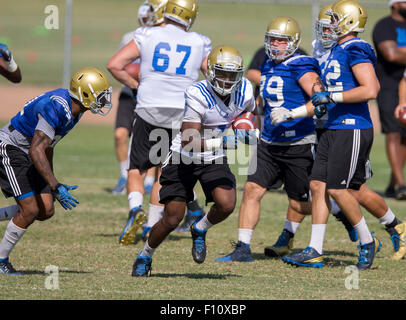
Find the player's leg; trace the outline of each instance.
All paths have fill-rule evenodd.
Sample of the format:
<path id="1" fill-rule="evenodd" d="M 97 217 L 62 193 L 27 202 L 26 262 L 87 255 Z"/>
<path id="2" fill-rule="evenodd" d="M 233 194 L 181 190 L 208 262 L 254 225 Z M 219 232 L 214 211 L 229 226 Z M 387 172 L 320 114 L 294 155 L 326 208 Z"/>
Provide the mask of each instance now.
<path id="1" fill-rule="evenodd" d="M 158 168 L 154 167 L 148 170 L 144 180 L 144 189 L 146 194 L 150 194 L 154 185 L 155 181 L 159 180 L 158 179 L 157 174 L 157 169 Z"/>

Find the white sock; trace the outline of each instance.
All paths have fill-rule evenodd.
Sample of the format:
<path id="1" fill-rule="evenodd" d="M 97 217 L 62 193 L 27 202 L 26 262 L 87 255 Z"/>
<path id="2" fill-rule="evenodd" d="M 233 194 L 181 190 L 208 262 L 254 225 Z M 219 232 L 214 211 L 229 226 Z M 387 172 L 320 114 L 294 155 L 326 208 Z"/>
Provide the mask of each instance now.
<path id="1" fill-rule="evenodd" d="M 207 230 L 214 225 L 208 221 L 210 220 L 207 219 L 208 214 L 207 214 L 196 224 L 196 228 L 201 231 L 203 231 Z"/>
<path id="2" fill-rule="evenodd" d="M 147 227 L 152 227 L 162 218 L 164 211 L 164 206 L 160 206 L 151 204 L 149 204 L 148 218 L 147 223 Z"/>
<path id="3" fill-rule="evenodd" d="M 0 259 L 4 259 L 8 257 L 10 253 L 19 240 L 24 234 L 26 230 L 19 227 L 14 224 L 12 220 L 10 220 L 8 224 L 3 238 L 1 242 L 0 243 Z"/>
<path id="4" fill-rule="evenodd" d="M 338 212 L 342 210 L 340 208 L 334 200 L 330 200 L 331 204 L 331 208 L 330 213 L 334 215 L 338 213 Z"/>
<path id="5" fill-rule="evenodd" d="M 144 180 L 144 186 L 149 185 L 153 185 L 155 181 L 155 177 L 153 176 L 146 176 Z"/>
<path id="6" fill-rule="evenodd" d="M 320 254 L 322 254 L 323 250 L 323 245 L 326 228 L 326 224 L 312 224 L 312 227 L 311 238 L 309 246 L 313 248 Z"/>
<path id="7" fill-rule="evenodd" d="M 130 210 L 134 209 L 134 208 L 142 206 L 143 202 L 143 194 L 139 192 L 131 192 L 128 196 L 129 206 Z"/>
<path id="8" fill-rule="evenodd" d="M 123 177 L 127 179 L 128 175 L 128 161 L 126 160 L 124 161 L 119 163 L 120 170 L 120 174 L 122 178 Z"/>
<path id="9" fill-rule="evenodd" d="M 286 219 L 285 221 L 284 228 L 285 229 L 294 234 L 296 233 L 301 224 L 302 223 L 294 222 L 290 221 Z"/>
<path id="10" fill-rule="evenodd" d="M 157 249 L 155 248 L 151 248 L 148 243 L 148 240 L 147 240 L 140 254 L 140 256 L 147 256 L 152 257 L 152 254 L 153 256 L 155 250 Z"/>
<path id="11" fill-rule="evenodd" d="M 238 231 L 238 241 L 240 241 L 244 243 L 249 245 L 253 234 L 253 230 L 251 229 L 247 229 L 239 228 Z"/>
<path id="12" fill-rule="evenodd" d="M 363 216 L 361 220 L 357 225 L 354 226 L 354 227 L 357 232 L 358 236 L 359 236 L 360 242 L 363 246 L 363 244 L 371 243 L 373 240 L 372 236 L 369 230 L 365 220 Z"/>
<path id="13" fill-rule="evenodd" d="M 392 212 L 390 208 L 388 208 L 388 210 L 384 216 L 379 219 L 380 224 L 387 225 L 393 222 L 396 217 L 394 213 Z"/>
<path id="14" fill-rule="evenodd" d="M 0 208 L 0 221 L 9 220 L 10 220 L 17 214 L 18 210 L 18 206 L 16 205 L 11 205 L 11 206 Z"/>

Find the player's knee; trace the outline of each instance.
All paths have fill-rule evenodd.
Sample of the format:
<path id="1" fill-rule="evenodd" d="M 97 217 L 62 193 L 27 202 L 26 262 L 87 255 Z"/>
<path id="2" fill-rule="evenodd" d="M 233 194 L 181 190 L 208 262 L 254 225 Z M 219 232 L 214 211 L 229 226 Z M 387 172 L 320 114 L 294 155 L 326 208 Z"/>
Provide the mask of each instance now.
<path id="1" fill-rule="evenodd" d="M 235 207 L 235 201 L 232 200 L 234 199 L 227 199 L 227 200 L 216 202 L 216 206 L 218 211 L 225 215 L 229 215 L 234 211 Z"/>
<path id="2" fill-rule="evenodd" d="M 312 180 L 311 182 L 310 180 L 310 189 L 312 194 L 315 194 L 320 192 L 324 192 L 325 188 L 325 183 L 316 180 Z"/>
<path id="3" fill-rule="evenodd" d="M 173 230 L 177 228 L 177 227 L 181 222 L 183 218 L 183 215 L 182 217 L 175 214 L 173 215 L 164 215 L 162 221 L 166 229 L 171 230 Z"/>
<path id="4" fill-rule="evenodd" d="M 264 190 L 265 188 L 255 183 L 249 182 L 247 182 L 244 187 L 244 198 L 251 200 L 261 200 L 262 197 L 264 193 Z"/>
<path id="5" fill-rule="evenodd" d="M 44 221 L 49 219 L 54 215 L 55 211 L 55 210 L 54 206 L 49 206 L 51 207 L 47 207 L 40 210 L 38 216 L 37 214 L 36 220 L 40 221 Z"/>

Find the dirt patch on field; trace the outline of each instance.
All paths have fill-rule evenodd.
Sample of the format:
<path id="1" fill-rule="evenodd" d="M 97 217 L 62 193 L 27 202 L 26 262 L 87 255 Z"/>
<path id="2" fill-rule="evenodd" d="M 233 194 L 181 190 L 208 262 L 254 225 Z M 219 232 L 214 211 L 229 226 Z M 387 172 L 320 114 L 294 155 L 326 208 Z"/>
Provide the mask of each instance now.
<path id="1" fill-rule="evenodd" d="M 1 98 L 0 107 L 0 120 L 8 120 L 21 110 L 26 102 L 34 97 L 47 91 L 56 89 L 56 87 L 36 86 L 32 86 L 17 84 L 18 85 L 12 84 L 8 85 L 0 85 L 0 94 Z M 113 91 L 113 108 L 109 114 L 105 117 L 92 114 L 88 111 L 81 120 L 81 123 L 106 124 L 114 125 L 118 102 L 118 97 L 120 92 L 120 88 L 115 88 Z M 374 125 L 375 131 L 380 132 L 380 127 L 379 116 L 377 106 L 375 101 L 370 101 L 370 109 L 371 115 Z"/>

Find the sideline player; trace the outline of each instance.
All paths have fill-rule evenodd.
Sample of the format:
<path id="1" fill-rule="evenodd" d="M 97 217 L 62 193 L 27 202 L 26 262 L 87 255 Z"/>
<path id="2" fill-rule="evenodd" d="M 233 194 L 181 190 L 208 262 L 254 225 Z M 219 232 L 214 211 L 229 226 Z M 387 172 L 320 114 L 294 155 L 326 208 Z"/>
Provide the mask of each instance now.
<path id="1" fill-rule="evenodd" d="M 347 218 L 355 228 L 360 240 L 360 250 L 357 267 L 360 271 L 371 267 L 376 253 L 380 249 L 381 243 L 370 232 L 361 211 L 360 206 L 356 198 L 348 189 L 360 190 L 370 175 L 369 156 L 373 138 L 373 131 L 367 100 L 374 98 L 379 90 L 379 83 L 376 77 L 374 68 L 376 59 L 373 49 L 369 44 L 357 37 L 358 33 L 363 31 L 367 18 L 366 10 L 357 2 L 352 0 L 343 0 L 335 3 L 327 13 L 331 16 L 331 38 L 337 41 L 337 45 L 333 47 L 322 71 L 322 80 L 326 85 L 328 91 L 315 93 L 312 97 L 313 105 L 333 103 L 328 106 L 328 119 L 325 125 L 325 131 L 321 136 L 317 149 L 316 157 L 312 172 L 310 185 L 312 194 L 312 230 L 310 243 L 308 247 L 300 253 L 286 256 L 281 259 L 285 262 L 296 266 L 323 267 L 323 243 L 328 215 L 327 199 L 330 195 L 345 213 Z M 288 113 L 271 115 L 274 121 L 282 121 L 291 117 Z M 313 109 L 308 109 L 308 115 L 313 113 Z"/>
<path id="2" fill-rule="evenodd" d="M 111 192 L 118 195 L 124 194 L 126 189 L 128 166 L 128 139 L 130 136 L 135 115 L 134 110 L 136 106 L 136 101 L 137 89 L 132 90 L 124 85 L 120 93 L 115 125 L 115 150 L 117 159 L 119 163 L 120 176 L 116 185 Z M 138 8 L 138 21 L 140 26 L 163 26 L 163 13 L 167 0 L 147 0 Z M 155 180 L 155 168 L 151 168 L 147 173 L 144 182 L 145 192 L 149 194 L 151 192 L 153 184 Z M 133 32 L 127 32 L 122 38 L 119 48 L 120 49 L 133 40 Z M 131 63 L 139 66 L 139 59 Z"/>
<path id="3" fill-rule="evenodd" d="M 10 50 L 9 49 L 6 44 L 0 43 L 0 74 L 4 76 L 5 78 L 14 83 L 19 83 L 22 79 L 21 72 L 19 67 L 16 63 Z"/>
<path id="4" fill-rule="evenodd" d="M 144 27 L 137 29 L 134 33 L 134 39 L 109 60 L 107 67 L 117 80 L 132 89 L 138 89 L 136 115 L 132 134 L 127 189 L 130 210 L 127 222 L 119 239 L 120 244 L 126 245 L 134 243 L 136 231 L 146 219 L 142 206 L 144 190 L 143 181 L 147 170 L 162 163 L 169 150 L 170 142 L 181 126 L 185 104 L 184 97 L 184 90 L 198 79 L 199 70 L 206 74 L 207 57 L 211 48 L 211 42 L 209 38 L 194 32 L 188 32 L 197 15 L 198 6 L 195 0 L 169 0 L 165 8 L 164 15 L 165 26 L 159 27 Z M 160 186 L 156 180 L 150 198 L 149 214 L 161 218 L 164 208 L 157 199 Z M 140 85 L 124 70 L 125 66 L 140 57 Z"/>
<path id="5" fill-rule="evenodd" d="M 235 135 L 225 135 L 225 131 L 240 114 L 247 111 L 253 112 L 255 108 L 255 101 L 251 84 L 247 79 L 243 77 L 244 69 L 242 56 L 238 50 L 229 46 L 218 46 L 212 50 L 208 58 L 207 66 L 208 72 L 206 79 L 191 86 L 185 92 L 186 104 L 182 127 L 172 144 L 171 151 L 162 168 L 160 198 L 160 202 L 166 204 L 163 218 L 152 228 L 150 236 L 138 256 L 133 266 L 132 276 L 148 276 L 151 270 L 152 256 L 156 249 L 177 226 L 183 218 L 186 204 L 193 196 L 193 189 L 198 180 L 202 186 L 206 197 L 206 203 L 214 202 L 208 213 L 202 218 L 194 222 L 190 229 L 193 241 L 192 254 L 194 261 L 198 263 L 203 263 L 206 256 L 206 246 L 205 239 L 207 231 L 210 227 L 223 221 L 233 212 L 236 201 L 236 184 L 234 175 L 230 170 L 224 149 L 236 149 L 239 135 L 244 142 L 255 144 L 257 139 L 254 132 L 241 131 Z"/>
<path id="6" fill-rule="evenodd" d="M 278 188 L 283 184 L 289 200 L 289 207 L 288 218 L 293 214 L 311 214 L 309 199 L 309 177 L 313 162 L 313 145 L 316 141 L 315 128 L 313 118 L 301 118 L 307 104 L 311 104 L 310 98 L 315 91 L 320 91 L 324 89 L 319 78 L 320 71 L 317 59 L 297 53 L 301 38 L 300 28 L 296 21 L 289 17 L 282 16 L 274 19 L 268 24 L 265 36 L 265 49 L 268 57 L 261 66 L 261 87 L 260 94 L 265 104 L 264 111 L 265 118 L 263 130 L 257 151 L 251 161 L 256 164 L 257 168 L 254 172 L 248 175 L 244 188 L 243 198 L 239 215 L 238 241 L 236 247 L 232 253 L 215 260 L 219 262 L 237 261 L 246 262 L 252 261 L 250 245 L 253 232 L 260 218 L 260 201 L 268 189 Z M 272 124 L 270 116 L 271 110 L 283 108 L 296 110 L 295 120 L 277 125 Z"/>
<path id="7" fill-rule="evenodd" d="M 54 200 L 57 199 L 65 210 L 71 210 L 80 203 L 69 193 L 78 187 L 63 184 L 54 176 L 53 167 L 53 148 L 78 122 L 84 113 L 89 110 L 94 114 L 107 115 L 111 108 L 111 95 L 112 91 L 105 73 L 95 68 L 84 68 L 76 72 L 73 76 L 70 83 L 70 89 L 58 89 L 47 92 L 28 101 L 21 112 L 12 118 L 10 122 L 0 130 L 0 179 L 2 192 L 7 197 L 14 197 L 17 205 L 0 209 L 1 220 L 10 220 L 5 231 L 4 237 L 0 243 L 0 273 L 11 275 L 17 275 L 22 274 L 15 270 L 9 261 L 9 256 L 13 248 L 22 237 L 30 225 L 36 220 L 43 221 L 52 217 L 54 213 Z"/>

